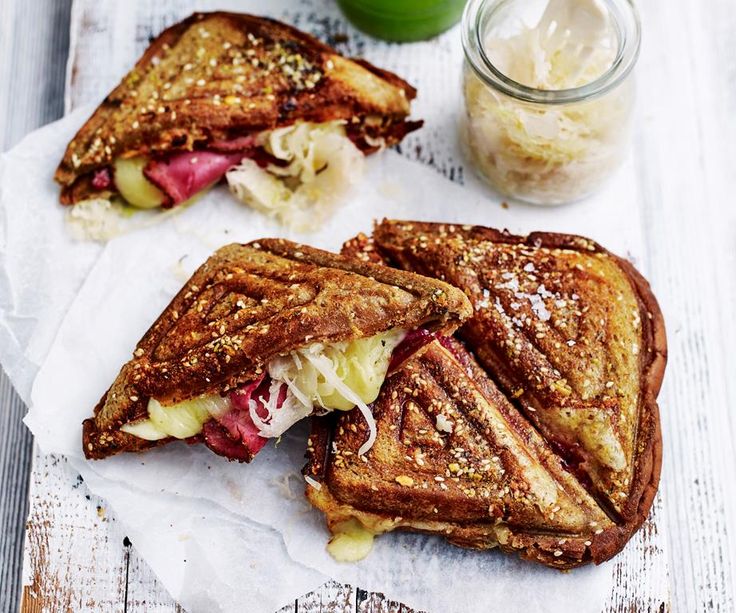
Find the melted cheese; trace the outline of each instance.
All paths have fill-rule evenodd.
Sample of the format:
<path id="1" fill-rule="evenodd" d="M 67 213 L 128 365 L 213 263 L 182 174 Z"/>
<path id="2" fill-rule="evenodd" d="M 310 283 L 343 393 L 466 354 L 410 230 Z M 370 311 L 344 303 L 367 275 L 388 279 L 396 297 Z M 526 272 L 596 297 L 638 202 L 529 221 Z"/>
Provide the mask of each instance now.
<path id="1" fill-rule="evenodd" d="M 374 534 L 365 528 L 357 519 L 351 518 L 351 519 L 341 522 L 332 527 L 333 535 L 327 546 L 327 550 L 334 559 L 339 562 L 355 562 L 365 558 L 370 552 L 373 546 Z"/>
<path id="2" fill-rule="evenodd" d="M 271 361 L 268 370 L 272 379 L 286 383 L 297 398 L 305 404 L 315 405 L 328 410 L 349 410 L 357 406 L 355 399 L 342 392 L 340 382 L 347 387 L 364 403 L 369 404 L 377 398 L 384 380 L 393 351 L 406 334 L 403 330 L 395 329 L 367 338 L 326 345 L 317 343 Z"/>
<path id="3" fill-rule="evenodd" d="M 129 158 L 117 158 L 114 163 L 114 173 L 115 185 L 122 196 L 129 204 L 138 208 L 146 209 L 160 207 L 164 200 L 164 194 L 152 183 L 145 176 L 143 171 L 149 159 L 144 156 Z"/>
<path id="4" fill-rule="evenodd" d="M 165 406 L 155 399 L 150 399 L 148 405 L 148 419 L 121 426 L 121 430 L 145 440 L 158 440 L 168 437 L 185 439 L 200 433 L 205 422 L 213 417 L 222 415 L 230 409 L 230 400 L 217 395 L 204 395 L 172 405 Z"/>

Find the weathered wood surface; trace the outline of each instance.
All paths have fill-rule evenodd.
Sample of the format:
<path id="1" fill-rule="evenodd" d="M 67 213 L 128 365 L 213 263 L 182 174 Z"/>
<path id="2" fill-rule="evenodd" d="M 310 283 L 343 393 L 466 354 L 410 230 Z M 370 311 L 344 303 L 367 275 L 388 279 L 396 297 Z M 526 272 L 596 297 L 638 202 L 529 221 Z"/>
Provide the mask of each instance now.
<path id="1" fill-rule="evenodd" d="M 63 115 L 64 70 L 68 50 L 69 22 L 71 0 L 41 0 L 36 2 L 0 1 L 0 152 L 9 149 L 27 133 Z M 15 611 L 18 606 L 21 584 L 24 524 L 28 511 L 28 484 L 32 454 L 32 437 L 21 421 L 25 408 L 4 373 L 0 372 L 0 611 Z"/>
<path id="2" fill-rule="evenodd" d="M 696 3 L 649 0 L 642 8 L 645 32 L 644 47 L 639 69 L 640 109 L 635 151 L 641 217 L 630 221 L 645 228 L 647 272 L 662 303 L 670 336 L 670 363 L 661 400 L 665 445 L 663 492 L 649 521 L 615 563 L 615 586 L 606 611 L 643 611 L 668 609 L 670 591 L 674 610 L 734 611 L 734 571 L 736 567 L 736 531 L 731 525 L 736 514 L 736 455 L 733 441 L 736 425 L 728 410 L 736 404 L 736 380 L 730 348 L 736 341 L 736 324 L 730 312 L 736 294 L 736 208 L 731 204 L 736 186 L 736 89 L 728 78 L 736 73 L 736 16 L 729 0 L 712 1 L 706 8 Z M 101 501 L 89 496 L 64 461 L 35 454 L 25 567 L 24 610 L 177 611 L 177 607 L 135 551 Z M 191 4 L 185 0 L 138 2 L 134 20 L 123 17 L 134 3 L 76 0 L 72 17 L 72 53 L 66 97 L 67 109 L 103 96 L 151 35 L 186 12 Z M 404 607 L 357 589 L 329 583 L 283 611 L 407 611 Z M 454 180 L 463 180 L 461 160 L 447 158 L 443 134 L 424 130 L 404 151 Z M 311 21 L 301 24 L 324 36 L 335 32 L 336 23 Z M 661 543 L 669 539 L 669 575 L 661 563 Z M 348 42 L 349 52 L 363 52 L 359 37 Z"/>

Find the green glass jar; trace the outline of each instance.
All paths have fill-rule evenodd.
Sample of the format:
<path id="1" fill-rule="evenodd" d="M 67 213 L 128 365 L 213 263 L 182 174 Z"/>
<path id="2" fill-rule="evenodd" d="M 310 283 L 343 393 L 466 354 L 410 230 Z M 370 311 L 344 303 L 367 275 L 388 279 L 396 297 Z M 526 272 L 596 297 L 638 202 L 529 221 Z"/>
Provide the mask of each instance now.
<path id="1" fill-rule="evenodd" d="M 390 41 L 405 42 L 423 40 L 436 36 L 458 22 L 462 14 L 466 0 L 336 0 L 346 16 L 358 28 L 372 36 Z"/>

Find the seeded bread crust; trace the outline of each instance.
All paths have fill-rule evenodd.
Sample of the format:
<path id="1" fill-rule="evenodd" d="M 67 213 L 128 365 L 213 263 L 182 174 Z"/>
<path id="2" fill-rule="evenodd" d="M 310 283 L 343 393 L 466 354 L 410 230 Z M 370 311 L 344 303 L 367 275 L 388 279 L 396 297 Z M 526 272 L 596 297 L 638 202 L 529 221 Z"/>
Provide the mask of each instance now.
<path id="1" fill-rule="evenodd" d="M 222 393 L 261 376 L 271 358 L 316 342 L 331 343 L 372 336 L 393 328 L 414 328 L 425 325 L 451 333 L 472 311 L 465 294 L 442 282 L 395 269 L 358 262 L 337 255 L 281 239 L 264 239 L 244 245 L 234 244 L 219 249 L 195 273 L 137 345 L 132 360 L 127 363 L 95 409 L 94 417 L 83 422 L 83 444 L 86 457 L 98 459 L 124 451 L 136 451 L 171 441 L 148 442 L 120 431 L 121 425 L 147 417 L 147 402 L 152 397 L 167 405 L 203 394 Z"/>
<path id="2" fill-rule="evenodd" d="M 365 437 L 365 426 L 358 416 L 350 413 L 315 419 L 308 447 L 309 462 L 304 472 L 320 484 L 319 489 L 307 485 L 307 495 L 312 504 L 324 512 L 331 528 L 354 516 L 376 534 L 396 529 L 440 534 L 456 545 L 478 549 L 500 548 L 560 569 L 571 568 L 593 559 L 607 545 L 618 528 L 570 473 L 533 427 L 503 395 L 458 341 L 433 342 L 387 381 L 373 407 L 379 436 L 363 462 L 355 453 Z M 435 430 L 434 422 L 441 413 L 452 423 L 452 432 Z"/>
<path id="3" fill-rule="evenodd" d="M 634 417 L 637 421 L 629 468 L 631 476 L 625 503 L 613 509 L 608 499 L 588 483 L 586 475 L 581 475 L 582 481 L 612 521 L 609 526 L 597 526 L 592 535 L 570 538 L 569 534 L 556 534 L 552 529 L 546 535 L 516 527 L 510 532 L 491 530 L 483 522 L 473 527 L 464 522 L 439 522 L 428 531 L 446 533 L 449 540 L 463 546 L 485 548 L 496 543 L 503 549 L 520 551 L 522 556 L 558 568 L 572 568 L 592 561 L 597 564 L 609 559 L 621 550 L 647 517 L 658 487 L 662 457 L 661 429 L 656 399 L 662 382 L 667 354 L 665 328 L 661 312 L 648 284 L 629 262 L 612 254 L 590 240 L 579 236 L 536 232 L 524 237 L 488 228 L 386 220 L 378 224 L 372 238 L 362 234 L 346 242 L 342 253 L 360 260 L 388 264 L 443 278 L 464 289 L 478 309 L 477 297 L 470 290 L 474 280 L 469 274 L 462 256 L 451 248 L 450 242 L 459 236 L 470 244 L 490 243 L 523 246 L 533 258 L 534 250 L 572 250 L 587 254 L 596 254 L 614 264 L 627 278 L 636 296 L 636 303 L 641 314 L 641 336 L 638 407 Z M 546 438 L 545 427 L 533 418 L 545 406 L 520 402 L 508 388 L 509 374 L 497 370 L 497 361 L 479 359 L 486 370 L 505 392 Z M 341 490 L 329 487 L 319 494 L 308 488 L 308 497 L 328 514 L 328 522 L 335 523 L 330 517 L 347 517 L 352 507 L 340 501 Z M 473 323 L 473 317 L 459 330 L 459 335 L 467 340 L 471 349 L 483 355 L 482 339 L 467 330 Z M 388 506 L 384 513 L 366 519 L 368 527 L 393 515 Z M 408 520 L 393 527 L 427 531 L 427 525 L 418 527 Z M 440 245 L 437 250 L 445 254 L 428 253 L 425 246 Z M 458 539 L 452 535 L 461 528 L 466 538 Z M 362 504 L 355 504 L 351 510 L 363 514 Z"/>
<path id="4" fill-rule="evenodd" d="M 317 122 L 344 120 L 357 145 L 369 153 L 377 148 L 373 139 L 383 138 L 388 146 L 399 142 L 405 134 L 420 127 L 422 122 L 406 121 L 416 90 L 400 77 L 361 60 L 346 59 L 317 39 L 290 26 L 271 19 L 244 14 L 217 12 L 197 13 L 161 33 L 115 89 L 106 98 L 70 142 L 54 177 L 62 187 L 61 202 L 68 205 L 99 194 L 90 183 L 94 172 L 110 165 L 116 158 L 205 148 L 211 142 L 234 139 L 302 121 Z"/>

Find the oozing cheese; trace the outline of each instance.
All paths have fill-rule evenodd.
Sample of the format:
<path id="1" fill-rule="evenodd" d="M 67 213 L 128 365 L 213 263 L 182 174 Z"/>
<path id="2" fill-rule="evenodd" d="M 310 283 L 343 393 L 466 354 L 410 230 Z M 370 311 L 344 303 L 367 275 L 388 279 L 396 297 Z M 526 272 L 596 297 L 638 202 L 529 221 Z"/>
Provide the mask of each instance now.
<path id="1" fill-rule="evenodd" d="M 271 361 L 267 370 L 272 379 L 286 383 L 293 394 L 305 404 L 318 406 L 328 410 L 350 410 L 356 406 L 355 399 L 341 392 L 341 387 L 346 386 L 364 403 L 369 404 L 376 399 L 384 380 L 393 351 L 406 334 L 403 330 L 395 329 L 367 338 L 327 345 L 316 343 Z"/>
<path id="2" fill-rule="evenodd" d="M 370 552 L 373 546 L 374 534 L 366 529 L 358 520 L 351 518 L 351 519 L 341 522 L 332 527 L 333 535 L 327 546 L 327 550 L 334 559 L 339 562 L 355 562 L 365 558 Z"/>
<path id="3" fill-rule="evenodd" d="M 257 413 L 255 401 L 251 400 L 250 415 L 260 434 L 266 438 L 279 436 L 295 422 L 312 412 L 314 407 L 330 410 L 349 410 L 357 405 L 367 420 L 369 427 L 369 438 L 361 449 L 362 454 L 371 446 L 375 437 L 375 422 L 367 405 L 377 398 L 386 375 L 393 350 L 405 336 L 404 330 L 395 329 L 367 338 L 332 344 L 314 344 L 273 360 L 269 363 L 268 372 L 272 380 L 270 397 L 263 405 L 268 415 L 264 418 Z M 165 406 L 155 399 L 150 399 L 148 405 L 148 419 L 124 425 L 121 430 L 145 440 L 159 440 L 166 437 L 188 438 L 201 432 L 205 422 L 214 417 L 220 417 L 231 409 L 230 399 L 215 395 L 204 395 L 172 405 Z M 277 391 L 283 383 L 288 387 L 287 397 L 280 408 L 276 408 Z"/>
<path id="4" fill-rule="evenodd" d="M 230 400 L 217 395 L 204 395 L 172 405 L 164 406 L 154 398 L 150 399 L 148 403 L 148 419 L 123 425 L 120 430 L 147 440 L 159 440 L 163 438 L 170 437 L 185 439 L 200 433 L 205 422 L 214 417 L 221 416 L 230 409 Z"/>
<path id="5" fill-rule="evenodd" d="M 159 207 L 164 201 L 165 195 L 158 188 L 145 177 L 143 171 L 149 159 L 143 155 L 127 159 L 119 158 L 114 161 L 114 173 L 115 185 L 122 196 L 129 204 L 136 207 L 146 209 Z"/>

